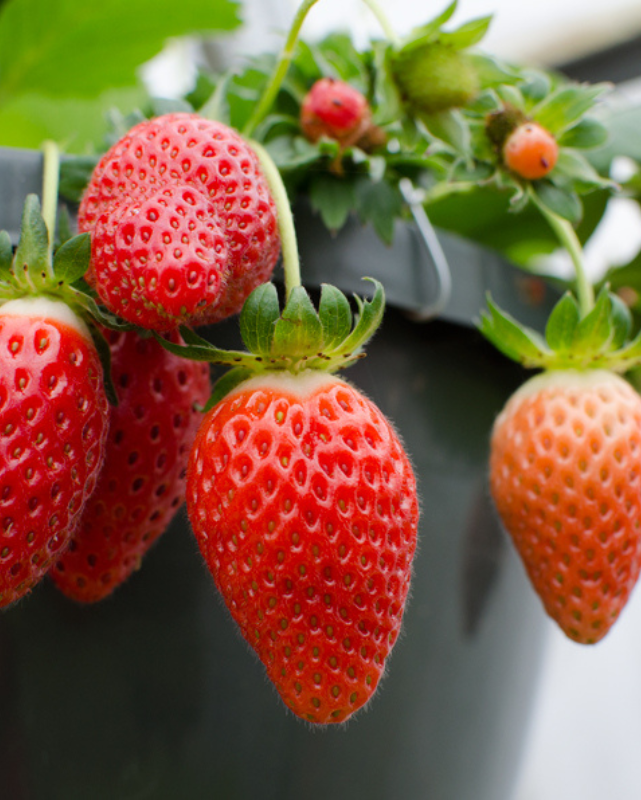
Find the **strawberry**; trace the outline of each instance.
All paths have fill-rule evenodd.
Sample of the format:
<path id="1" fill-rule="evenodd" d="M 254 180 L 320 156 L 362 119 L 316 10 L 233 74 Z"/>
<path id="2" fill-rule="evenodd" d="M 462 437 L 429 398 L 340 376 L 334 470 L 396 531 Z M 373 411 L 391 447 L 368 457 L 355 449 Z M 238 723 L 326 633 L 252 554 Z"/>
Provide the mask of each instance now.
<path id="1" fill-rule="evenodd" d="M 367 100 L 363 94 L 350 85 L 342 81 L 327 77 L 316 81 L 306 95 L 301 106 L 300 119 L 301 128 L 306 138 L 315 143 L 322 137 L 333 139 L 340 143 L 342 147 L 349 147 L 357 143 L 371 127 L 371 111 Z"/>
<path id="2" fill-rule="evenodd" d="M 94 172 L 80 204 L 78 222 L 80 230 L 93 233 L 92 259 L 88 277 L 109 309 L 128 320 L 159 331 L 169 330 L 186 321 L 193 325 L 211 323 L 238 312 L 252 289 L 268 280 L 279 257 L 280 241 L 273 198 L 255 153 L 240 135 L 226 125 L 188 113 L 172 113 L 138 124 L 103 156 Z M 139 218 L 154 224 L 153 234 Z"/>
<path id="3" fill-rule="evenodd" d="M 528 180 L 537 180 L 546 176 L 555 166 L 558 158 L 559 148 L 555 138 L 542 126 L 532 121 L 526 121 L 516 127 L 507 137 L 502 147 L 502 157 L 505 164 L 510 170 L 519 176 Z"/>
<path id="4" fill-rule="evenodd" d="M 607 370 L 565 370 L 545 372 L 531 379 L 513 395 L 495 423 L 491 443 L 490 476 L 492 493 L 498 510 L 546 610 L 568 636 L 578 642 L 593 643 L 605 636 L 625 605 L 638 578 L 641 561 L 641 399 L 627 382 Z"/>
<path id="5" fill-rule="evenodd" d="M 353 328 L 349 301 L 334 287 L 324 285 L 317 313 L 303 287 L 293 287 L 281 314 L 276 289 L 268 283 L 251 294 L 240 317 L 241 333 L 250 351 L 222 351 L 189 332 L 189 346 L 175 351 L 233 367 L 217 385 L 191 451 L 187 475 L 187 510 L 198 544 L 212 576 L 243 636 L 253 646 L 285 703 L 300 717 L 316 723 L 343 722 L 370 700 L 381 678 L 388 656 L 398 636 L 408 592 L 418 524 L 416 485 L 410 462 L 392 426 L 377 407 L 352 386 L 331 373 L 354 362 L 383 317 L 384 297 L 381 285 L 377 283 L 372 301 L 358 300 L 360 314 Z"/>
<path id="6" fill-rule="evenodd" d="M 128 578 L 139 565 L 144 554 L 167 527 L 184 498 L 184 487 L 188 453 L 202 415 L 195 408 L 195 404 L 205 404 L 210 392 L 209 368 L 170 353 L 152 338 L 142 338 L 134 331 L 124 332 L 104 331 L 110 345 L 112 372 L 119 402 L 110 412 L 110 430 L 103 465 L 95 491 L 85 508 L 70 547 L 51 571 L 55 583 L 64 594 L 77 601 L 88 603 L 103 599 Z"/>
<path id="7" fill-rule="evenodd" d="M 88 497 L 92 494 L 103 457 L 108 417 L 100 363 L 86 326 L 64 303 L 44 297 L 24 297 L 6 302 L 0 309 L 0 448 L 2 455 L 0 459 L 0 606 L 6 606 L 23 596 L 44 576 L 51 564 L 66 548 Z"/>
<path id="8" fill-rule="evenodd" d="M 279 374 L 256 377 L 241 384 L 209 412 L 199 429 L 189 463 L 187 482 L 188 513 L 201 550 L 217 586 L 247 641 L 254 647 L 285 703 L 298 715 L 317 723 L 343 722 L 370 699 L 382 675 L 387 657 L 398 635 L 409 586 L 411 561 L 415 550 L 418 507 L 411 465 L 392 427 L 376 406 L 343 380 L 317 372 L 303 372 L 297 375 Z"/>
<path id="9" fill-rule="evenodd" d="M 474 98 L 479 89 L 479 81 L 473 64 L 466 53 L 450 45 L 435 41 L 427 42 L 411 42 L 392 56 L 392 74 L 402 96 L 415 113 L 433 114 L 452 108 L 464 106 Z"/>

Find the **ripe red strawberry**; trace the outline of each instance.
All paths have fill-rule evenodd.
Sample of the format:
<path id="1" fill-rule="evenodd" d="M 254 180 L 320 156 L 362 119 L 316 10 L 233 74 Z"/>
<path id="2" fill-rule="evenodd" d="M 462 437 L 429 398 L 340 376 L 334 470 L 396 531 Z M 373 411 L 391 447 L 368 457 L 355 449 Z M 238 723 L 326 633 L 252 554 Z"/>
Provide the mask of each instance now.
<path id="1" fill-rule="evenodd" d="M 345 148 L 356 144 L 371 126 L 371 112 L 367 99 L 357 89 L 342 81 L 327 77 L 316 81 L 305 97 L 301 109 L 300 120 L 302 131 L 308 140 L 315 142 L 324 136 L 337 141 Z"/>
<path id="2" fill-rule="evenodd" d="M 86 603 L 101 600 L 127 579 L 139 565 L 143 555 L 167 527 L 184 498 L 185 475 L 189 451 L 202 416 L 193 404 L 205 405 L 210 393 L 209 366 L 172 355 L 153 338 L 142 338 L 134 331 L 124 332 L 104 331 L 110 343 L 112 374 L 119 402 L 110 412 L 110 429 L 103 465 L 95 491 L 85 508 L 75 535 L 68 550 L 50 572 L 58 588 L 71 598 Z"/>
<path id="3" fill-rule="evenodd" d="M 580 371 L 566 370 L 542 373 L 529 381 L 514 394 L 496 421 L 492 437 L 490 468 L 491 489 L 500 515 L 517 548 L 533 584 L 549 614 L 569 637 L 581 643 L 593 643 L 605 636 L 626 603 L 638 577 L 641 564 L 641 399 L 626 381 L 605 370 Z"/>
<path id="4" fill-rule="evenodd" d="M 23 596 L 44 576 L 50 565 L 66 548 L 87 498 L 91 495 L 102 460 L 107 429 L 107 402 L 104 391 L 101 366 L 87 329 L 75 314 L 63 303 L 38 297 L 13 300 L 3 305 L 0 314 L 0 606 L 6 606 Z"/>
<path id="5" fill-rule="evenodd" d="M 239 134 L 222 123 L 211 121 L 194 114 L 172 113 L 138 124 L 103 156 L 96 168 L 79 207 L 79 230 L 93 232 L 92 259 L 88 280 L 93 283 L 107 306 L 127 320 L 160 330 L 169 330 L 192 315 L 191 324 L 211 323 L 238 312 L 252 289 L 268 280 L 279 257 L 280 242 L 274 201 L 256 155 Z M 144 239 L 145 224 L 137 221 L 132 230 L 135 215 L 147 215 L 165 197 L 168 209 L 162 212 L 159 231 Z M 165 281 L 165 294 L 149 293 L 156 269 L 158 283 Z M 178 206 L 192 205 L 192 213 L 180 214 Z M 170 299 L 164 313 L 157 311 L 169 294 Z M 195 300 L 196 290 L 202 292 L 199 302 Z M 154 308 L 158 319 L 149 321 Z M 182 192 L 191 189 L 189 201 Z"/>
<path id="6" fill-rule="evenodd" d="M 375 405 L 348 384 L 332 375 L 307 371 L 300 374 L 278 373 L 255 377 L 239 385 L 204 417 L 190 457 L 187 479 L 188 512 L 198 543 L 217 585 L 241 631 L 257 653 L 285 703 L 298 715 L 315 723 L 343 722 L 371 698 L 383 673 L 386 659 L 399 633 L 416 543 L 418 512 L 415 479 L 408 459 L 392 427 Z"/>
<path id="7" fill-rule="evenodd" d="M 553 169 L 557 162 L 559 149 L 555 138 L 543 126 L 531 121 L 527 121 L 516 127 L 506 139 L 502 149 L 503 160 L 507 167 L 519 176 L 528 180 L 535 180 L 543 178 Z"/>

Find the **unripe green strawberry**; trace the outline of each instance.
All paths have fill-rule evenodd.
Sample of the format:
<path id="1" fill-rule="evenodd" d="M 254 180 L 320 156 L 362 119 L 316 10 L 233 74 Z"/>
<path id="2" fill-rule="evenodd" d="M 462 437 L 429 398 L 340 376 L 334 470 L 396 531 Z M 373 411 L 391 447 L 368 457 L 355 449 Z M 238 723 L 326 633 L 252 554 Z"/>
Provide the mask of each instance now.
<path id="1" fill-rule="evenodd" d="M 641 398 L 626 381 L 606 370 L 579 371 L 565 370 L 542 373 L 529 381 L 515 393 L 497 419 L 492 434 L 490 469 L 491 489 L 498 510 L 546 610 L 568 636 L 579 643 L 593 643 L 605 636 L 623 609 L 638 578 L 641 561 Z"/>
<path id="2" fill-rule="evenodd" d="M 449 45 L 433 41 L 421 44 L 413 43 L 401 49 L 392 56 L 392 73 L 403 98 L 415 112 L 431 114 L 452 108 L 464 106 L 474 98 L 479 88 L 478 76 L 469 56 L 464 52 Z"/>
<path id="3" fill-rule="evenodd" d="M 209 412 L 199 429 L 190 458 L 187 479 L 188 512 L 199 546 L 220 592 L 244 636 L 257 653 L 285 703 L 299 716 L 316 723 L 342 722 L 369 701 L 379 682 L 388 656 L 398 636 L 407 595 L 416 540 L 418 513 L 415 479 L 406 453 L 389 423 L 375 405 L 344 381 L 326 373 L 305 371 L 299 374 L 271 373 L 241 383 Z"/>

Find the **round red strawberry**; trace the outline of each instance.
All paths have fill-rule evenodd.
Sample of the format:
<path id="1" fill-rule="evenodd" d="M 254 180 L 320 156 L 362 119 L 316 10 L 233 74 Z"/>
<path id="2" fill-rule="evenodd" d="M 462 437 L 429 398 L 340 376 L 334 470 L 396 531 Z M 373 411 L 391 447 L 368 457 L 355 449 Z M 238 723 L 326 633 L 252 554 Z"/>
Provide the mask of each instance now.
<path id="1" fill-rule="evenodd" d="M 336 140 L 345 148 L 357 143 L 371 125 L 371 111 L 366 97 L 352 86 L 342 81 L 327 77 L 316 81 L 305 97 L 301 107 L 300 122 L 303 133 L 310 141 L 315 142 L 324 137 Z"/>
<path id="2" fill-rule="evenodd" d="M 387 657 L 398 635 L 407 595 L 416 540 L 418 513 L 415 480 L 407 455 L 389 422 L 375 405 L 346 382 L 321 372 L 305 371 L 296 375 L 283 372 L 256 377 L 242 383 L 210 411 L 200 427 L 190 459 L 187 480 L 188 513 L 201 551 L 232 616 L 260 658 L 283 700 L 296 714 L 316 723 L 342 722 L 370 700 L 383 674 Z"/>
<path id="3" fill-rule="evenodd" d="M 87 504 L 70 547 L 51 572 L 54 581 L 64 594 L 80 602 L 95 602 L 107 596 L 137 568 L 145 552 L 164 531 L 184 499 L 185 475 L 189 451 L 202 415 L 196 407 L 204 405 L 210 394 L 209 367 L 171 354 L 152 338 L 142 338 L 135 331 L 121 332 L 105 331 L 111 350 L 112 375 L 119 402 L 110 412 L 110 428 L 103 465 L 95 492 Z"/>
<path id="4" fill-rule="evenodd" d="M 500 515 L 517 548 L 533 584 L 548 613 L 569 637 L 581 643 L 593 643 L 605 636 L 624 607 L 637 580 L 641 563 L 641 398 L 626 381 L 605 370 L 578 371 L 566 370 L 543 373 L 529 381 L 515 393 L 496 421 L 492 437 L 490 471 L 492 493 Z"/>
<path id="5" fill-rule="evenodd" d="M 42 577 L 67 546 L 87 499 L 92 493 L 103 457 L 108 418 L 101 366 L 86 326 L 64 303 L 40 297 L 25 298 L 5 302 L 0 312 L 0 606 L 8 605 L 27 593 Z"/>
<path id="6" fill-rule="evenodd" d="M 212 323 L 239 311 L 251 290 L 268 280 L 279 257 L 280 243 L 274 200 L 255 153 L 239 134 L 222 123 L 211 121 L 194 114 L 173 113 L 140 123 L 104 155 L 96 168 L 79 207 L 79 230 L 94 232 L 91 268 L 88 277 L 107 306 L 124 318 L 141 325 L 139 306 L 145 305 L 147 315 L 155 307 L 158 319 L 145 321 L 145 326 L 167 331 L 190 316 L 190 324 Z M 168 210 L 159 217 L 155 242 L 170 238 L 169 247 L 158 248 L 149 240 L 141 243 L 139 222 L 129 243 L 119 227 L 124 216 L 128 221 L 164 196 L 161 190 L 169 188 Z M 172 284 L 170 307 L 158 312 L 159 296 L 148 296 L 150 285 L 140 271 L 142 255 L 144 270 L 152 270 L 149 255 L 161 264 L 159 271 L 170 277 L 182 271 L 187 277 Z M 192 211 L 179 220 L 176 205 L 186 203 L 182 190 L 192 190 Z M 216 274 L 218 291 L 212 298 L 211 275 Z M 202 291 L 199 303 L 194 301 L 194 288 Z M 222 233 L 227 254 L 219 246 Z M 189 274 L 197 273 L 190 283 Z M 206 218 L 216 226 L 207 226 Z M 130 300 L 135 291 L 136 303 Z"/>

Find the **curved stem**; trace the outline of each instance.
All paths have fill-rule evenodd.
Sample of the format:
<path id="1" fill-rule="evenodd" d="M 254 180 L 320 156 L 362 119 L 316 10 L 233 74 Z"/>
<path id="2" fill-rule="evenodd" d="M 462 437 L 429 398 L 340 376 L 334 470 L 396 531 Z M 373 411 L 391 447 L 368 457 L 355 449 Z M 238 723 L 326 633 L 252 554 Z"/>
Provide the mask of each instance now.
<path id="1" fill-rule="evenodd" d="M 60 160 L 60 152 L 58 146 L 54 141 L 46 140 L 42 146 L 44 158 L 42 194 L 42 215 L 48 231 L 48 242 L 49 262 L 51 262 L 54 242 L 58 200 Z"/>
<path id="2" fill-rule="evenodd" d="M 245 137 L 251 137 L 258 124 L 262 121 L 274 102 L 293 56 L 299 33 L 303 23 L 309 11 L 318 0 L 304 0 L 296 13 L 283 48 L 280 55 L 275 69 L 259 101 L 242 132 Z"/>
<path id="3" fill-rule="evenodd" d="M 569 221 L 557 215 L 541 202 L 534 191 L 532 190 L 529 195 L 536 206 L 550 225 L 562 245 L 568 253 L 572 261 L 575 270 L 578 302 L 582 316 L 586 316 L 594 306 L 594 294 L 592 285 L 587 276 L 584 263 L 584 256 L 582 246 L 574 229 Z"/>
<path id="4" fill-rule="evenodd" d="M 258 157 L 264 174 L 269 186 L 277 208 L 278 223 L 281 241 L 281 248 L 285 280 L 287 298 L 293 288 L 301 285 L 300 264 L 295 227 L 289 199 L 279 171 L 271 157 L 262 145 L 254 141 L 249 142 Z"/>
<path id="5" fill-rule="evenodd" d="M 395 47 L 400 47 L 400 39 L 393 28 L 387 16 L 378 1 L 379 0 L 363 0 L 373 14 L 376 18 L 384 33 L 389 42 Z"/>

